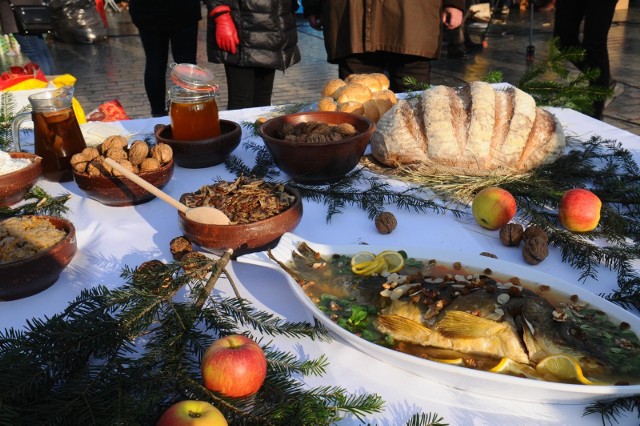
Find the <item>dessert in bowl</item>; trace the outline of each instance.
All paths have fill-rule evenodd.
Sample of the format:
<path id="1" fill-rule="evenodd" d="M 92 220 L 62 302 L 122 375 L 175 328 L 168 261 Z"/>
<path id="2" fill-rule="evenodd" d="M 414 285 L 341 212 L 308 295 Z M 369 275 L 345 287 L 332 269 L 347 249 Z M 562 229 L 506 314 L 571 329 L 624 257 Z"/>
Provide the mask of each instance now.
<path id="1" fill-rule="evenodd" d="M 40 157 L 32 153 L 16 152 L 11 152 L 1 156 L 0 167 L 0 207 L 10 206 L 17 203 L 23 199 L 25 195 L 36 183 L 42 175 L 42 166 Z M 6 169 L 6 172 L 1 172 Z"/>

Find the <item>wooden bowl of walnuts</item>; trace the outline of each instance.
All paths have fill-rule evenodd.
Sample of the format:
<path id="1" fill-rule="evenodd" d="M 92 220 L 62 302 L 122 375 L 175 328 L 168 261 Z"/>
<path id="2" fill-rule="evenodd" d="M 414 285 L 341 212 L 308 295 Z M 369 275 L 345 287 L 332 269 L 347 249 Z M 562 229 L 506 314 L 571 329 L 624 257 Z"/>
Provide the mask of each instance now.
<path id="1" fill-rule="evenodd" d="M 110 136 L 97 146 L 88 147 L 80 153 L 74 155 L 71 160 L 75 182 L 89 197 L 103 204 L 116 207 L 136 205 L 149 201 L 156 197 L 104 163 L 105 156 L 111 158 L 123 166 L 158 188 L 163 188 L 170 180 L 173 174 L 174 167 L 173 152 L 170 146 L 162 143 L 152 145 L 143 140 L 136 140 L 129 145 L 128 140 L 121 136 Z"/>
<path id="2" fill-rule="evenodd" d="M 263 123 L 258 132 L 272 156 L 275 164 L 297 182 L 308 184 L 322 184 L 331 183 L 339 180 L 356 167 L 364 153 L 375 128 L 375 123 L 365 116 L 344 112 L 315 111 L 291 114 L 275 117 Z"/>

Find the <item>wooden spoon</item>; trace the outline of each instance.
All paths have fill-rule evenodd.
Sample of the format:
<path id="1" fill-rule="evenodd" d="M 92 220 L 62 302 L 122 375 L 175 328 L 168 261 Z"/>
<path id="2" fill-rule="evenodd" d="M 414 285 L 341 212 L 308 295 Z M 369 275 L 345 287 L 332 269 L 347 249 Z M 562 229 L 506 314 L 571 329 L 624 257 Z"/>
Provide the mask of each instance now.
<path id="1" fill-rule="evenodd" d="M 107 157 L 104 162 L 138 185 L 169 204 L 185 214 L 187 218 L 193 221 L 205 224 L 226 225 L 230 224 L 230 219 L 220 210 L 209 206 L 205 206 L 190 208 L 172 197 L 158 188 L 141 178 L 134 173 L 128 170 L 112 159 Z"/>

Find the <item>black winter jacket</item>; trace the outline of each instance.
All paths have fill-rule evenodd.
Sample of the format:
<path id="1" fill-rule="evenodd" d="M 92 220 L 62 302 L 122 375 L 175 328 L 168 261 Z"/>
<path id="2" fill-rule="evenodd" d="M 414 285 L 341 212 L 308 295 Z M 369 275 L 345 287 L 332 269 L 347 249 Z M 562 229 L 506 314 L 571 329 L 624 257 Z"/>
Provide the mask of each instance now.
<path id="1" fill-rule="evenodd" d="M 136 27 L 147 30 L 165 31 L 186 26 L 198 21 L 202 19 L 202 0 L 129 0 L 129 12 L 133 22 Z"/>
<path id="2" fill-rule="evenodd" d="M 300 54 L 297 44 L 297 28 L 294 14 L 298 7 L 297 0 L 206 0 L 209 12 L 218 5 L 229 5 L 232 11 L 232 16 L 240 41 L 235 55 L 219 49 L 215 40 L 215 21 L 208 17 L 207 34 L 207 53 L 209 62 L 222 63 L 231 65 L 274 69 L 282 71 L 300 61 Z"/>

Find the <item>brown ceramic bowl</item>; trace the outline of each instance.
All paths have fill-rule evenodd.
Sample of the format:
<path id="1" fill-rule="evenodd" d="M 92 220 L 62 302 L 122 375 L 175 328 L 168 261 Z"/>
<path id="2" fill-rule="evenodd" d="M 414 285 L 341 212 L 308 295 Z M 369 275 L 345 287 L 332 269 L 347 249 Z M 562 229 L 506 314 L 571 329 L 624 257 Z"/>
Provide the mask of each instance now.
<path id="1" fill-rule="evenodd" d="M 78 173 L 74 171 L 74 179 L 79 188 L 85 192 L 89 198 L 96 200 L 105 205 L 118 207 L 135 205 L 145 203 L 156 197 L 124 176 L 115 177 L 111 176 L 91 176 L 86 173 Z M 174 161 L 172 160 L 158 169 L 153 171 L 140 173 L 139 177 L 159 188 L 163 188 L 171 179 L 174 169 Z"/>
<path id="2" fill-rule="evenodd" d="M 19 170 L 6 174 L 0 175 L 0 207 L 10 206 L 19 202 L 23 199 L 25 195 L 36 183 L 42 174 L 42 170 L 41 157 L 31 153 L 16 152 L 12 152 L 8 154 L 13 158 L 23 158 L 31 160 L 31 164 Z"/>
<path id="3" fill-rule="evenodd" d="M 48 249 L 31 257 L 7 263 L 0 264 L 0 300 L 15 300 L 36 294 L 52 286 L 58 279 L 60 274 L 71 261 L 77 252 L 77 246 L 75 229 L 72 223 L 65 219 L 49 216 L 40 216 L 50 221 L 55 227 L 66 231 L 67 235 L 64 239 Z"/>
<path id="4" fill-rule="evenodd" d="M 229 156 L 237 147 L 241 141 L 242 133 L 241 126 L 236 122 L 220 119 L 221 136 L 208 139 L 189 141 L 180 141 L 172 139 L 172 134 L 171 125 L 159 127 L 155 134 L 157 143 L 161 142 L 170 145 L 173 150 L 174 159 L 177 165 L 186 168 L 202 168 L 217 165 L 225 161 Z"/>
<path id="5" fill-rule="evenodd" d="M 271 154 L 276 165 L 294 180 L 301 183 L 312 184 L 323 184 L 337 181 L 356 167 L 364 153 L 375 128 L 374 122 L 363 116 L 351 113 L 341 112 L 328 112 L 314 111 L 284 115 L 268 120 L 259 128 L 258 132 Z M 275 137 L 286 123 L 294 126 L 299 123 L 313 121 L 330 124 L 349 123 L 355 127 L 357 132 L 354 136 L 347 137 L 339 141 L 316 143 L 304 143 L 286 141 Z"/>
<path id="6" fill-rule="evenodd" d="M 292 188 L 285 187 L 286 191 L 296 197 L 296 201 L 286 210 L 276 215 L 266 219 L 246 224 L 214 225 L 195 222 L 187 218 L 184 213 L 178 211 L 180 228 L 187 239 L 203 248 L 214 250 L 225 250 L 230 248 L 234 250 L 234 257 L 255 251 L 259 251 L 275 246 L 283 233 L 292 231 L 297 226 L 301 219 L 303 210 L 300 194 Z M 179 201 L 184 202 L 185 193 Z"/>

